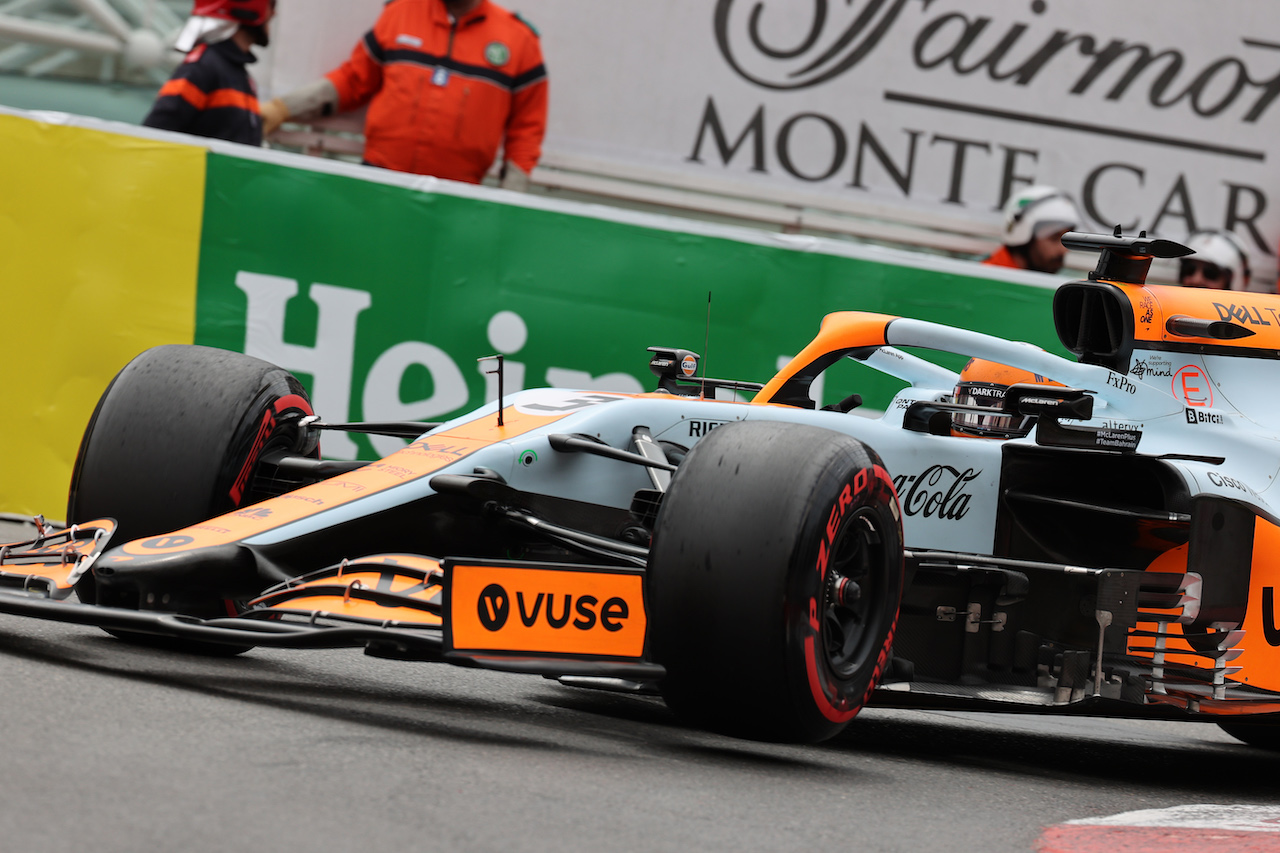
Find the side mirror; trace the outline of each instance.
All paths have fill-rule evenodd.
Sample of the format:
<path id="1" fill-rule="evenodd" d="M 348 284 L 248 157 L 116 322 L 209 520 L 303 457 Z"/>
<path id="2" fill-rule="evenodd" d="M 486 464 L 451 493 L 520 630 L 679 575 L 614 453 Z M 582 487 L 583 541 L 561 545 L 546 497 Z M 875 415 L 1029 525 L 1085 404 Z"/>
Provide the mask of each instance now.
<path id="1" fill-rule="evenodd" d="M 699 358 L 698 354 L 688 350 L 674 348 L 653 346 L 647 349 L 652 354 L 649 365 L 651 371 L 660 379 L 673 379 L 679 377 L 687 379 L 694 377 L 698 371 Z"/>
<path id="2" fill-rule="evenodd" d="M 651 371 L 659 380 L 659 388 L 671 394 L 697 397 L 703 395 L 707 389 L 725 388 L 737 391 L 757 393 L 764 387 L 761 383 L 735 380 L 716 379 L 698 376 L 701 360 L 697 353 L 683 349 L 656 346 L 647 348 L 651 354 L 649 365 Z"/>
<path id="3" fill-rule="evenodd" d="M 651 372 L 659 378 L 659 388 L 675 394 L 688 394 L 688 390 L 677 385 L 679 379 L 690 380 L 696 378 L 700 359 L 697 353 L 684 349 L 654 346 L 647 349 L 651 354 L 649 365 Z"/>
<path id="4" fill-rule="evenodd" d="M 1002 411 L 1012 414 L 1055 419 L 1088 420 L 1093 416 L 1093 397 L 1086 391 L 1079 389 L 1031 384 L 1014 384 L 1006 390 Z"/>
<path id="5" fill-rule="evenodd" d="M 1098 428 L 1065 425 L 1062 420 L 1090 420 L 1093 410 L 1093 397 L 1086 390 L 1029 384 L 1011 385 L 1006 393 L 1003 410 L 1012 414 L 1036 415 L 1035 440 L 1041 446 L 1067 447 L 1123 453 L 1135 453 L 1142 436 L 1141 430 L 1123 426 Z"/>

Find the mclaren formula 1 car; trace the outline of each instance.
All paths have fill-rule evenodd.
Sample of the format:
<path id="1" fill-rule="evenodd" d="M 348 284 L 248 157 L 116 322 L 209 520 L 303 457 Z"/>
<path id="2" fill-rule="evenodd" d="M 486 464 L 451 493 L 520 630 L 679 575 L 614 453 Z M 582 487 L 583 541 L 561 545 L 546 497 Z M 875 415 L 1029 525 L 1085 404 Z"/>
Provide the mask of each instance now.
<path id="1" fill-rule="evenodd" d="M 702 378 L 694 352 L 651 347 L 657 391 L 638 395 L 546 389 L 523 391 L 444 424 L 329 424 L 314 415 L 301 384 L 283 369 L 240 354 L 183 345 L 146 351 L 126 366 L 106 389 L 86 430 L 74 470 L 65 528 L 2 548 L 0 612 L 99 626 L 130 641 L 204 652 L 239 652 L 254 647 L 361 647 L 367 655 L 541 674 L 573 685 L 658 694 L 689 723 L 751 738 L 815 742 L 838 733 L 864 705 L 1210 720 L 1251 744 L 1280 748 L 1280 630 L 1274 594 L 1280 583 L 1280 405 L 1267 380 L 1280 356 L 1280 297 L 1145 285 L 1150 262 L 1190 251 L 1168 240 L 1070 233 L 1066 245 L 1100 254 L 1090 279 L 1062 284 L 1053 301 L 1055 326 L 1073 361 L 1024 344 L 914 319 L 857 312 L 831 313 L 803 352 L 764 385 Z M 816 377 L 848 358 L 900 379 L 903 386 L 881 417 L 860 416 L 853 399 L 819 410 L 810 395 Z M 959 375 L 913 353 L 923 347 L 1017 368 L 1045 381 L 1014 384 L 993 400 L 954 394 Z M 408 446 L 375 462 L 349 463 L 322 460 L 317 436 L 336 429 L 400 435 Z M 1004 423 L 1000 439 L 968 437 L 964 425 Z M 734 389 L 750 402 L 715 400 L 720 388 Z"/>

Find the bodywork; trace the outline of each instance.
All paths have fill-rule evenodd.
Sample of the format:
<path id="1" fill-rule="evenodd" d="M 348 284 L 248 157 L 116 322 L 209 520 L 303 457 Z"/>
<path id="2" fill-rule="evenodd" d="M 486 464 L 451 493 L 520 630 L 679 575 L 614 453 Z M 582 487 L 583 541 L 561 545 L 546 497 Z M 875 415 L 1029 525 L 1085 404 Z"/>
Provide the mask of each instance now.
<path id="1" fill-rule="evenodd" d="M 528 390 L 431 429 L 388 456 L 183 529 L 130 542 L 110 543 L 110 520 L 6 548 L 2 610 L 144 633 L 246 645 L 363 646 L 368 654 L 549 674 L 576 683 L 643 691 L 660 682 L 663 670 L 647 653 L 644 571 L 652 525 L 681 456 L 717 428 L 754 420 L 807 424 L 856 437 L 879 453 L 898 493 L 908 577 L 890 664 L 871 700 L 873 704 L 1212 719 L 1280 713 L 1280 628 L 1274 606 L 1280 579 L 1280 517 L 1275 506 L 1280 454 L 1280 402 L 1269 390 L 1280 354 L 1280 297 L 1143 285 L 1107 252 L 1141 256 L 1142 251 L 1092 243 L 1104 256 L 1092 280 L 1064 284 L 1055 296 L 1055 325 L 1074 361 L 1013 341 L 908 318 L 852 311 L 828 315 L 812 343 L 746 402 L 712 400 L 715 387 L 750 387 L 698 379 L 693 354 L 654 348 L 660 390 L 638 395 L 553 389 Z M 951 435 L 955 374 L 914 353 L 935 349 L 1012 365 L 1058 381 L 1065 389 L 1023 388 L 1005 406 L 1037 418 L 1025 438 L 986 440 Z M 818 409 L 809 394 L 815 377 L 848 357 L 904 382 L 883 413 Z M 227 616 L 180 616 L 184 594 L 216 587 L 225 595 Z M 93 608 L 69 601 L 71 587 L 91 571 L 104 594 Z"/>

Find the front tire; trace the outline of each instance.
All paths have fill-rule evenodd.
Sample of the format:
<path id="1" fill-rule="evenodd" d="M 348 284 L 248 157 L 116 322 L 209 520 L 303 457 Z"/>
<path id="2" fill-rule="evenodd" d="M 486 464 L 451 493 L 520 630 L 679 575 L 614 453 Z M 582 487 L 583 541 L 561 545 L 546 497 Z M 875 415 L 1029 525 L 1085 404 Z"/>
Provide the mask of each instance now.
<path id="1" fill-rule="evenodd" d="M 299 422 L 313 413 L 305 389 L 293 375 L 276 365 L 246 355 L 202 346 L 168 345 L 146 350 L 121 369 L 101 397 L 84 434 L 73 471 L 67 513 L 69 524 L 109 516 L 119 523 L 113 538 L 117 544 L 180 529 L 266 497 L 256 491 L 261 458 L 274 449 L 318 457 L 318 449 Z M 115 597 L 89 574 L 76 585 L 81 601 L 139 608 L 143 603 Z M 211 597 L 185 603 L 180 612 L 204 618 L 229 615 L 227 601 Z"/>
<path id="2" fill-rule="evenodd" d="M 671 708 L 691 722 L 732 735 L 772 741 L 816 742 L 836 735 L 861 708 L 887 664 L 903 587 L 903 555 L 900 516 L 892 482 L 875 452 L 854 438 L 815 427 L 790 424 L 745 422 L 723 426 L 698 443 L 680 467 L 660 510 L 648 563 L 653 657 L 667 669 L 662 691 Z"/>

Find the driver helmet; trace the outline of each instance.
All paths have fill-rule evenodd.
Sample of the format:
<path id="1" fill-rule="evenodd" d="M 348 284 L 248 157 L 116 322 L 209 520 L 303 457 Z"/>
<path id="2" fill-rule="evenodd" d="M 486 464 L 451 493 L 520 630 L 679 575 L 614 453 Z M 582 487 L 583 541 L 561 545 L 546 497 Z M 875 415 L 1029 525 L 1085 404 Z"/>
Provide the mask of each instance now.
<path id="1" fill-rule="evenodd" d="M 1083 218 L 1070 196 L 1054 187 L 1035 184 L 1012 195 L 1006 203 L 1003 211 L 1005 220 L 1003 241 L 1004 245 L 1014 247 L 1027 245 L 1036 237 L 1064 229 L 1073 230 L 1078 227 Z"/>
<path id="2" fill-rule="evenodd" d="M 990 361 L 974 358 L 967 363 L 954 390 L 953 401 L 958 404 L 994 409 L 998 412 L 1002 409 L 1007 388 L 1015 384 L 1033 384 L 1064 387 L 1059 383 L 1029 371 Z M 1006 439 L 1025 436 L 1029 433 L 1034 417 L 1001 413 L 989 415 L 967 412 L 954 412 L 952 420 L 952 436 Z"/>
<path id="3" fill-rule="evenodd" d="M 1251 277 L 1248 252 L 1240 238 L 1230 231 L 1196 231 L 1187 238 L 1185 245 L 1194 251 L 1194 255 L 1183 257 L 1180 261 L 1179 280 L 1185 278 L 1191 265 L 1198 263 L 1203 264 L 1205 277 L 1216 280 L 1224 272 L 1227 276 L 1224 289 L 1240 291 L 1248 289 Z"/>
<path id="4" fill-rule="evenodd" d="M 194 0 L 193 9 L 189 18 L 178 35 L 174 47 L 185 54 L 199 44 L 212 44 L 223 41 L 234 35 L 241 26 L 255 30 L 255 42 L 262 45 L 267 43 L 265 26 L 274 12 L 275 0 Z"/>

